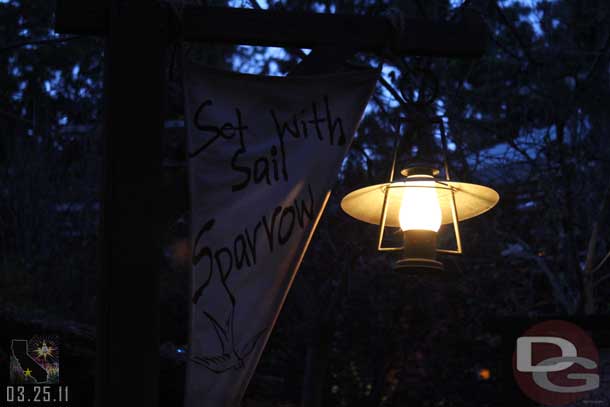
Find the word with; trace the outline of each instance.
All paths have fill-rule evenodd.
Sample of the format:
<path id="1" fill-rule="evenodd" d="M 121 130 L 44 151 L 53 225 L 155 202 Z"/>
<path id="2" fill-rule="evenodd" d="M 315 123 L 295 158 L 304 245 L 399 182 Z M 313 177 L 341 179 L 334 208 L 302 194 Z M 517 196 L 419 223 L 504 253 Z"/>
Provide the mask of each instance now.
<path id="1" fill-rule="evenodd" d="M 231 158 L 231 169 L 240 174 L 240 181 L 232 186 L 232 191 L 238 191 L 247 188 L 251 183 L 272 185 L 273 182 L 288 181 L 289 173 L 287 162 L 287 156 L 286 141 L 292 139 L 307 139 L 311 136 L 321 141 L 326 141 L 331 146 L 345 146 L 346 138 L 341 117 L 334 118 L 331 110 L 328 96 L 323 97 L 324 106 L 321 110 L 316 102 L 312 102 L 311 110 L 303 109 L 298 113 L 292 114 L 291 119 L 285 120 L 279 118 L 277 112 L 272 109 L 269 112 L 278 142 L 270 147 L 264 155 L 253 158 L 245 162 L 248 158 L 248 150 L 246 142 L 246 135 L 254 136 L 246 124 L 239 108 L 235 108 L 235 123 L 227 122 L 220 126 L 202 123 L 202 118 L 206 108 L 213 106 L 213 101 L 207 100 L 200 104 L 194 114 L 193 124 L 199 131 L 213 135 L 189 155 L 192 159 L 205 150 L 219 139 L 231 140 L 237 136 L 239 140 L 238 145 Z"/>

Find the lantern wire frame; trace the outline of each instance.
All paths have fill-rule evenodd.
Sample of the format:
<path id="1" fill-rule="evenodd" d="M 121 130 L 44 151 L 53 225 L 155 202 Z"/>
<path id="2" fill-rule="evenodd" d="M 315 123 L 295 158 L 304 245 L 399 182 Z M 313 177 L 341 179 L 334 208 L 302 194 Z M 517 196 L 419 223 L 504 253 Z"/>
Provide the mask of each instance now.
<path id="1" fill-rule="evenodd" d="M 385 187 L 383 203 L 379 225 L 378 246 L 378 251 L 402 251 L 405 247 L 384 247 L 383 244 L 387 214 L 388 202 L 388 195 L 391 188 L 403 188 L 416 187 L 403 184 L 398 185 L 394 184 L 395 169 L 397 160 L 401 125 L 412 121 L 407 118 L 400 118 L 394 141 L 394 147 L 393 158 L 388 185 Z M 456 208 L 455 195 L 455 188 L 447 183 L 434 179 L 435 186 L 423 186 L 417 185 L 418 188 L 424 187 L 429 188 L 449 190 L 451 195 L 450 204 L 453 228 L 456 241 L 456 249 L 436 249 L 436 253 L 449 254 L 462 254 L 462 250 L 461 237 L 459 227 L 459 220 Z M 445 175 L 445 180 L 450 182 L 449 168 L 447 158 L 447 141 L 443 121 L 441 117 L 436 116 L 428 119 L 429 123 L 439 125 L 441 140 L 443 159 L 443 164 Z"/>

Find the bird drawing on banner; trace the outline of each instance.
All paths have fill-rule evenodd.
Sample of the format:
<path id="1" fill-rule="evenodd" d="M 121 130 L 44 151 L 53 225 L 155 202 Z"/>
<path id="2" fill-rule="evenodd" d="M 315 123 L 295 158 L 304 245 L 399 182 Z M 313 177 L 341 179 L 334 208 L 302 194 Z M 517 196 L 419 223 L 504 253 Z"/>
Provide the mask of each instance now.
<path id="1" fill-rule="evenodd" d="M 215 354 L 207 355 L 192 355 L 191 360 L 195 363 L 204 367 L 215 373 L 222 373 L 231 370 L 237 370 L 241 369 L 245 366 L 244 361 L 253 351 L 258 341 L 263 335 L 268 328 L 265 328 L 254 334 L 243 346 L 239 347 L 236 340 L 234 327 L 235 311 L 237 302 L 235 297 L 227 283 L 227 279 L 228 275 L 222 276 L 221 271 L 217 271 L 222 290 L 226 295 L 230 309 L 228 316 L 225 320 L 207 311 L 203 311 L 203 313 L 209 321 L 214 329 L 220 348 L 220 352 Z M 193 304 L 197 304 L 211 284 L 214 271 L 210 268 L 207 277 L 203 283 L 195 292 L 192 299 Z M 204 256 L 212 257 L 211 251 L 208 247 L 204 247 L 193 256 L 193 266 L 197 265 Z M 205 224 L 196 237 L 194 246 L 196 247 L 204 233 L 213 227 L 216 220 L 212 219 Z"/>
<path id="2" fill-rule="evenodd" d="M 193 362 L 203 366 L 216 373 L 222 373 L 231 369 L 236 370 L 243 368 L 245 358 L 251 354 L 257 343 L 267 329 L 263 329 L 252 337 L 241 349 L 237 349 L 234 335 L 233 324 L 234 310 L 230 313 L 230 317 L 226 322 L 224 327 L 220 325 L 213 316 L 206 312 L 204 313 L 213 325 L 216 335 L 221 346 L 221 353 L 214 355 L 200 355 L 192 357 Z"/>

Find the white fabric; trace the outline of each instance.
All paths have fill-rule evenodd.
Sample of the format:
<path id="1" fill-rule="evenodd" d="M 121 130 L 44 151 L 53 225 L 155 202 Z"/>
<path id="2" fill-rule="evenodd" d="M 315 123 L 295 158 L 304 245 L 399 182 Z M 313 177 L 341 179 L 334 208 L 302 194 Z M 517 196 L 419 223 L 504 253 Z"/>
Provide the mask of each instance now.
<path id="1" fill-rule="evenodd" d="M 185 113 L 188 138 L 192 222 L 191 227 L 193 262 L 191 332 L 185 402 L 186 407 L 238 406 L 256 366 L 299 265 L 379 74 L 379 70 L 306 77 L 269 77 L 231 73 L 188 65 L 185 69 Z"/>

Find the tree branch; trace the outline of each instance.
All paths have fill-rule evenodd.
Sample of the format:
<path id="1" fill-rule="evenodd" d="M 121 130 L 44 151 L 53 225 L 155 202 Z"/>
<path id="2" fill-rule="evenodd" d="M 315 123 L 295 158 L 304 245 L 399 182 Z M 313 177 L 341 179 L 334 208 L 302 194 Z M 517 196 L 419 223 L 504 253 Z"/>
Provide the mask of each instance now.
<path id="1" fill-rule="evenodd" d="M 83 38 L 83 36 L 67 36 L 65 37 L 33 40 L 18 42 L 0 48 L 0 52 L 8 51 L 19 48 L 29 45 L 37 45 L 53 43 L 64 42 L 73 40 Z"/>
<path id="2" fill-rule="evenodd" d="M 591 272 L 592 273 L 594 273 L 598 271 L 610 257 L 610 250 L 606 255 L 600 262 Z"/>
<path id="3" fill-rule="evenodd" d="M 566 290 L 567 287 L 561 283 L 559 278 L 554 274 L 543 259 L 539 256 L 535 255 L 532 249 L 526 242 L 519 238 L 500 231 L 497 232 L 502 235 L 503 235 L 508 239 L 515 241 L 523 249 L 522 253 L 517 254 L 516 257 L 535 262 L 546 277 L 551 287 L 556 302 L 570 315 L 574 314 L 580 301 L 580 296 L 575 297 L 569 294 L 569 290 Z"/>
<path id="4" fill-rule="evenodd" d="M 585 313 L 589 315 L 595 313 L 595 287 L 608 276 L 601 279 L 593 283 L 593 274 L 602 267 L 605 262 L 610 256 L 610 252 L 605 256 L 597 266 L 593 267 L 593 263 L 596 252 L 599 234 L 599 230 L 604 221 L 610 199 L 610 181 L 604 192 L 596 218 L 593 223 L 591 235 L 589 240 L 585 265 L 582 271 L 583 292 L 584 296 L 584 307 Z"/>
<path id="5" fill-rule="evenodd" d="M 597 55 L 586 77 L 584 82 L 587 83 L 593 76 L 598 67 L 601 62 L 603 56 L 607 53 L 610 48 L 610 34 L 608 34 L 604 45 L 600 51 Z"/>
<path id="6" fill-rule="evenodd" d="M 610 279 L 610 273 L 609 273 L 596 281 L 594 285 L 596 287 L 606 280 Z M 610 253 L 609 254 L 610 256 Z"/>
<path id="7" fill-rule="evenodd" d="M 499 14 L 502 21 L 509 29 L 516 39 L 526 56 L 529 62 L 534 65 L 539 64 L 533 58 L 530 52 L 530 50 L 525 44 L 518 32 L 516 28 L 508 19 L 504 13 L 498 2 L 494 0 L 494 5 L 496 9 Z"/>
<path id="8" fill-rule="evenodd" d="M 599 230 L 600 225 L 603 224 L 609 207 L 610 197 L 610 179 L 605 190 L 598 210 L 597 217 L 594 221 L 590 240 L 589 240 L 587 256 L 584 271 L 586 275 L 588 273 L 593 274 L 600 269 L 603 265 L 610 257 L 610 252 L 593 268 L 593 263 Z"/>

